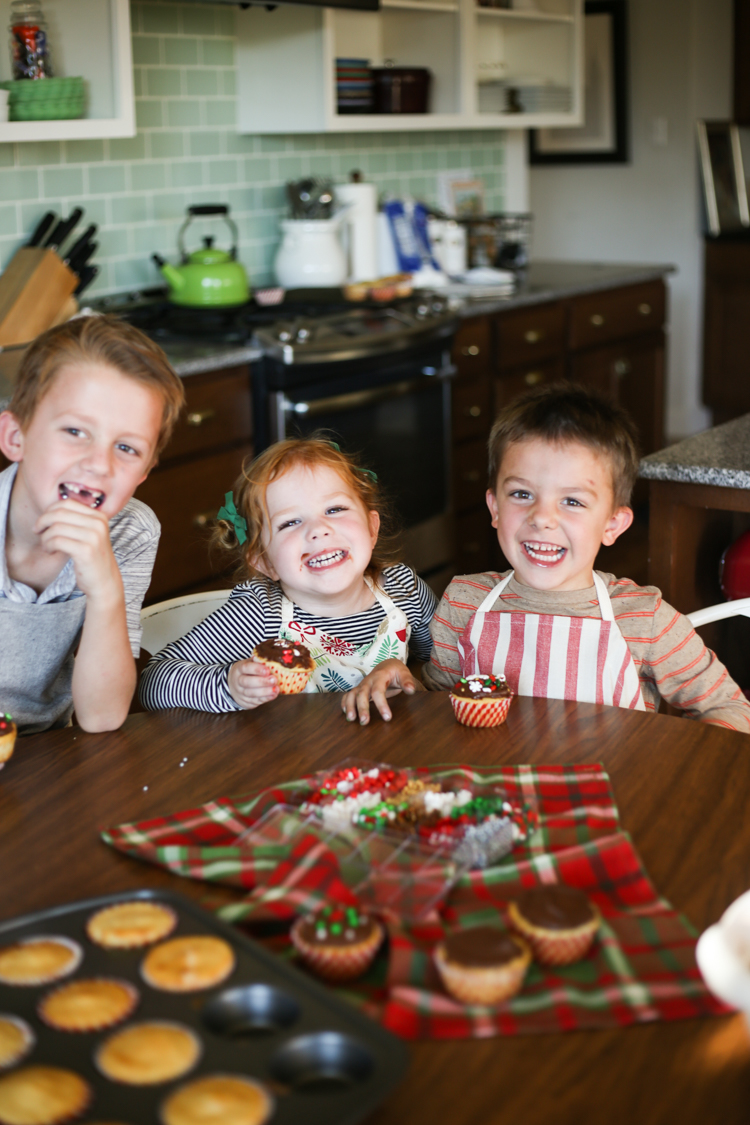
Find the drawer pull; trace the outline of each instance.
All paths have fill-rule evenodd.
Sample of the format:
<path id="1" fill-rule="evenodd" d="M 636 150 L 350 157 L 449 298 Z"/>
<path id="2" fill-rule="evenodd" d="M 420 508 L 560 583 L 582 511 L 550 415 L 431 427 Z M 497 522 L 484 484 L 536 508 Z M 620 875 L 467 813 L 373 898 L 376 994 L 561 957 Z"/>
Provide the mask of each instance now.
<path id="1" fill-rule="evenodd" d="M 200 513 L 192 517 L 192 525 L 196 528 L 203 529 L 216 520 L 216 512 L 212 510 L 207 512 Z"/>
<path id="2" fill-rule="evenodd" d="M 644 302 L 638 305 L 638 312 L 643 316 L 647 316 L 651 315 L 652 311 L 652 307 L 648 302 Z"/>
<path id="3" fill-rule="evenodd" d="M 464 412 L 466 416 L 474 418 L 480 417 L 482 413 L 482 407 L 478 405 L 473 405 L 466 408 Z"/>
<path id="4" fill-rule="evenodd" d="M 632 369 L 632 366 L 629 360 L 622 358 L 617 360 L 613 364 L 613 370 L 615 375 L 620 378 L 630 373 Z"/>
<path id="5" fill-rule="evenodd" d="M 474 357 L 480 355 L 480 350 L 479 346 L 475 345 L 470 345 L 462 347 L 461 351 L 462 355 L 466 356 L 470 356 Z"/>
<path id="6" fill-rule="evenodd" d="M 524 334 L 524 340 L 531 345 L 539 342 L 544 338 L 544 331 L 533 329 L 529 329 Z"/>
<path id="7" fill-rule="evenodd" d="M 214 418 L 217 411 L 213 408 L 207 408 L 200 411 L 194 411 L 187 414 L 186 419 L 187 426 L 195 427 L 200 427 L 206 422 Z"/>
<path id="8" fill-rule="evenodd" d="M 543 378 L 543 373 L 536 371 L 526 372 L 524 376 L 524 383 L 528 386 L 535 386 L 542 382 Z"/>
<path id="9" fill-rule="evenodd" d="M 473 470 L 468 470 L 463 473 L 462 476 L 463 481 L 469 483 L 473 483 L 477 482 L 480 478 L 480 472 L 475 469 Z"/>
<path id="10" fill-rule="evenodd" d="M 605 321 L 605 317 L 600 314 L 593 314 L 590 318 L 590 323 L 596 327 L 600 327 L 604 325 Z"/>

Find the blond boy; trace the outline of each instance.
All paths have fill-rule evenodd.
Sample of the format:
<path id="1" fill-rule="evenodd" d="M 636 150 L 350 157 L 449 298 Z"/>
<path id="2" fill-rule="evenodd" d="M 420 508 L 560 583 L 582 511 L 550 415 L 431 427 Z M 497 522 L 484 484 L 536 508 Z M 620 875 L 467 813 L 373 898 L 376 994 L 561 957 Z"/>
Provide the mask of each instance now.
<path id="1" fill-rule="evenodd" d="M 79 318 L 39 336 L 24 357 L 10 405 L 0 416 L 0 450 L 13 464 L 0 474 L 0 619 L 4 639 L 0 655 L 0 705 L 14 716 L 21 732 L 29 733 L 68 724 L 73 711 L 85 731 L 115 730 L 125 719 L 136 683 L 135 659 L 140 651 L 140 606 L 149 583 L 161 529 L 152 511 L 133 496 L 167 442 L 184 399 L 182 386 L 162 351 L 139 331 L 111 317 Z"/>

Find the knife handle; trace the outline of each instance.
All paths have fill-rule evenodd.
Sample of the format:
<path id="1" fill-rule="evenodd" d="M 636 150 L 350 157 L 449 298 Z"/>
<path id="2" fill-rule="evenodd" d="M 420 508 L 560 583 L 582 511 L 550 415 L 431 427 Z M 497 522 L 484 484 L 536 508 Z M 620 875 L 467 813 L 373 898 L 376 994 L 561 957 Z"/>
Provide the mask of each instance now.
<path id="1" fill-rule="evenodd" d="M 28 247 L 35 247 L 40 245 L 43 241 L 45 236 L 49 231 L 55 222 L 56 216 L 54 211 L 47 211 L 38 223 L 27 244 Z"/>

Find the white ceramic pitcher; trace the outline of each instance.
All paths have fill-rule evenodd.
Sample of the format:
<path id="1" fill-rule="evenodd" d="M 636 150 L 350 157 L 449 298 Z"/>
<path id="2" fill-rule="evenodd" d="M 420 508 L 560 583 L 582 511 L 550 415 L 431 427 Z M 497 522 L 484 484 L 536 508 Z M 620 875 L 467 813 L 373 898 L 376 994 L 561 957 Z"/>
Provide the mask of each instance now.
<path id="1" fill-rule="evenodd" d="M 323 220 L 281 220 L 283 237 L 275 258 L 274 267 L 278 283 L 286 289 L 293 288 L 339 286 L 347 279 L 347 261 L 340 238 L 340 222 L 343 214 L 334 218 Z"/>

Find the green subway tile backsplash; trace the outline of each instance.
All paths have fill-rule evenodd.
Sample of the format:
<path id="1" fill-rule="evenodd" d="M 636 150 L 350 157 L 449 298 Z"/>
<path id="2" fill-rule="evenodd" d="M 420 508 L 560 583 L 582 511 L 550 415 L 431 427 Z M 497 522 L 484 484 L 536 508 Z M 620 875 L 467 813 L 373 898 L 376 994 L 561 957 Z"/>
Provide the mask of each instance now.
<path id="1" fill-rule="evenodd" d="M 502 209 L 504 194 L 504 133 L 473 131 L 258 136 L 239 135 L 236 131 L 236 14 L 234 6 L 131 0 L 137 136 L 123 139 L 13 144 L 0 144 L 0 265 L 5 266 L 17 247 L 23 243 L 44 211 L 51 207 L 67 213 L 77 204 L 86 208 L 85 220 L 100 224 L 96 260 L 101 273 L 91 291 L 103 293 L 162 283 L 150 257 L 154 251 L 175 260 L 177 232 L 187 205 L 197 202 L 227 202 L 240 233 L 240 256 L 256 285 L 272 283 L 272 263 L 279 239 L 279 220 L 286 214 L 284 180 L 316 173 L 344 181 L 352 169 L 360 169 L 382 192 L 436 200 L 438 170 L 470 168 L 485 180 L 487 209 Z"/>

